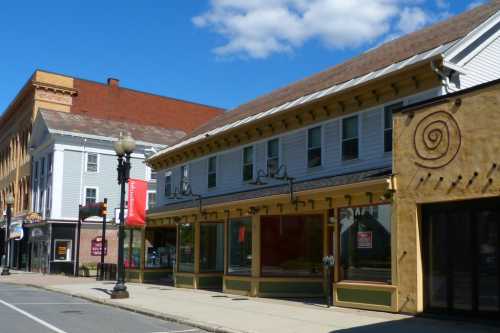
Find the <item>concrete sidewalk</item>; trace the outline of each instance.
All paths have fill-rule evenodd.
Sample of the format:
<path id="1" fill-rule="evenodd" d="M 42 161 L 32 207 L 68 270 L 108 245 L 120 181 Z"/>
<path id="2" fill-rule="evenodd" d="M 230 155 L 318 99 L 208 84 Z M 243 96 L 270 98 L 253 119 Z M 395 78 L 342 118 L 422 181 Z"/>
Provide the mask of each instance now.
<path id="1" fill-rule="evenodd" d="M 398 332 L 411 333 L 424 332 L 428 333 L 499 332 L 499 327 L 474 323 L 438 320 L 394 314 L 337 308 L 327 308 L 322 305 L 273 299 L 251 298 L 206 291 L 182 289 L 155 285 L 135 284 L 128 284 L 130 298 L 123 300 L 110 300 L 109 293 L 115 283 L 109 282 L 100 282 L 87 278 L 73 278 L 61 276 L 33 274 L 14 274 L 7 277 L 0 277 L 0 282 L 14 283 L 35 286 L 146 314 L 165 319 L 187 324 L 213 332 L 280 333 L 291 332 L 314 333 L 346 332 L 351 333 L 380 332 L 387 333 Z"/>

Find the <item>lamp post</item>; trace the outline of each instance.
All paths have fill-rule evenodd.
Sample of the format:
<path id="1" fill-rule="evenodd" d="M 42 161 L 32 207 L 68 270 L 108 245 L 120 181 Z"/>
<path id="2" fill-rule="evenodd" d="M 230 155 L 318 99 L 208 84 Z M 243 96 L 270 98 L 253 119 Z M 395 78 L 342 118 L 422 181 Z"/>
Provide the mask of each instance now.
<path id="1" fill-rule="evenodd" d="M 11 211 L 14 200 L 12 193 L 9 193 L 6 199 L 7 204 L 6 219 L 7 219 L 6 224 L 5 237 L 4 252 L 5 258 L 4 265 L 2 270 L 1 275 L 10 275 L 10 257 L 9 259 L 10 251 L 10 228 L 12 211 Z"/>
<path id="2" fill-rule="evenodd" d="M 118 175 L 118 183 L 121 187 L 120 200 L 120 207 L 119 218 L 120 222 L 118 232 L 118 256 L 117 281 L 111 294 L 111 299 L 117 299 L 128 298 L 129 294 L 125 285 L 124 254 L 124 220 L 125 198 L 125 186 L 129 179 L 131 166 L 130 161 L 130 154 L 134 151 L 136 144 L 130 133 L 124 136 L 120 135 L 119 141 L 115 142 L 114 147 L 118 160 L 118 165 L 117 169 Z"/>

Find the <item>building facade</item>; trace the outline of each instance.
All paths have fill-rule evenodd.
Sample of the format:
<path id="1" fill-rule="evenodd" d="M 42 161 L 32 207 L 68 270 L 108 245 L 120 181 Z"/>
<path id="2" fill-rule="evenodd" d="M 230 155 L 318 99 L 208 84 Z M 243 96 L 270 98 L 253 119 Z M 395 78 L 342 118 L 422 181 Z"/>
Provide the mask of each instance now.
<path id="1" fill-rule="evenodd" d="M 186 134 L 182 131 L 109 120 L 105 122 L 93 117 L 41 109 L 36 118 L 30 143 L 32 150 L 33 174 L 31 210 L 41 217 L 32 223 L 24 223 L 27 246 L 24 254 L 30 270 L 52 273 L 72 273 L 74 269 L 77 244 L 77 224 L 79 213 L 79 205 L 89 205 L 107 199 L 108 205 L 107 251 L 106 262 L 116 264 L 117 246 L 116 218 L 115 214 L 119 207 L 119 186 L 117 185 L 116 156 L 113 145 L 121 133 L 130 133 L 137 141 L 137 147 L 131 158 L 131 178 L 148 181 L 148 200 L 150 205 L 155 205 L 156 197 L 156 183 L 155 174 L 145 165 L 144 160 L 147 154 L 161 149 L 178 140 Z M 92 252 L 92 244 L 100 234 L 102 223 L 101 218 L 90 218 L 83 224 L 80 236 L 80 264 L 84 266 L 94 266 L 101 258 Z"/>
<path id="2" fill-rule="evenodd" d="M 423 310 L 421 277 L 418 273 L 418 254 L 414 220 L 400 221 L 400 215 L 411 214 L 397 200 L 402 182 L 397 178 L 406 173 L 406 157 L 397 163 L 400 150 L 409 149 L 409 143 L 403 140 L 400 119 L 393 123 L 393 112 L 406 106 L 449 94 L 500 77 L 499 3 L 494 2 L 379 47 L 343 64 L 241 106 L 209 122 L 181 141 L 152 156 L 148 161 L 157 172 L 159 189 L 156 208 L 150 209 L 145 232 L 159 239 L 176 239 L 177 252 L 174 267 L 175 285 L 180 287 L 220 289 L 226 292 L 255 296 L 321 296 L 331 287 L 335 305 L 376 310 L 417 313 Z M 335 258 L 332 281 L 327 281 L 322 259 L 329 254 Z"/>
<path id="3" fill-rule="evenodd" d="M 151 94 L 121 87 L 117 79 L 110 78 L 105 84 L 49 72 L 36 70 L 0 118 L 0 207 L 5 211 L 7 194 L 12 193 L 14 197 L 13 212 L 15 221 L 28 221 L 27 217 L 33 217 L 31 191 L 33 184 L 32 173 L 35 169 L 30 153 L 30 146 L 33 124 L 40 109 L 44 109 L 97 118 L 102 122 L 117 121 L 132 123 L 143 126 L 154 126 L 182 131 L 188 133 L 208 120 L 223 113 L 221 109 L 199 104 Z M 18 247 L 25 248 L 24 242 L 14 242 L 11 261 L 15 268 L 24 268 L 28 263 L 19 256 Z M 4 236 L 0 241 L 2 253 Z M 39 161 L 39 170 L 41 171 L 41 161 Z M 60 205 L 55 200 L 53 205 Z M 35 213 L 43 208 L 38 207 Z M 45 160 L 46 166 L 49 160 Z M 54 161 L 50 161 L 54 167 Z"/>

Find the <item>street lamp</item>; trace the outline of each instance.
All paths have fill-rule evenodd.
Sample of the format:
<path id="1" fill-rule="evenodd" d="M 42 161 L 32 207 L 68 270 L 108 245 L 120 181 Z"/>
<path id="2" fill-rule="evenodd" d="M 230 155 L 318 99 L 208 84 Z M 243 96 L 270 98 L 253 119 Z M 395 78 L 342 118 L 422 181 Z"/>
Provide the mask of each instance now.
<path id="1" fill-rule="evenodd" d="M 129 294 L 125 285 L 124 254 L 124 220 L 125 198 L 125 186 L 129 179 L 131 166 L 130 161 L 130 156 L 136 146 L 135 141 L 129 133 L 124 136 L 121 133 L 119 140 L 115 142 L 114 147 L 118 160 L 118 165 L 117 169 L 118 177 L 118 183 L 121 187 L 120 202 L 120 207 L 119 218 L 120 222 L 118 230 L 118 254 L 117 281 L 111 294 L 111 299 L 117 299 L 128 298 Z"/>
<path id="2" fill-rule="evenodd" d="M 1 275 L 10 275 L 10 260 L 9 256 L 10 248 L 10 228 L 12 211 L 11 211 L 14 200 L 12 193 L 8 193 L 6 200 L 7 204 L 6 219 L 7 219 L 6 224 L 5 235 L 4 252 L 5 258 L 4 265 L 2 270 Z"/>

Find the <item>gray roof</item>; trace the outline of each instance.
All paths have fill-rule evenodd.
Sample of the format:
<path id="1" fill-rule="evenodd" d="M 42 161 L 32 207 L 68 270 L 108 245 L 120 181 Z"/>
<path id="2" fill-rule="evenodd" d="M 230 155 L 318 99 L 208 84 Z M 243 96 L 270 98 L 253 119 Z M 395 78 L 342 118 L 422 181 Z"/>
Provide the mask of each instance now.
<path id="1" fill-rule="evenodd" d="M 367 181 L 387 178 L 392 172 L 391 167 L 387 167 L 331 176 L 296 182 L 293 186 L 294 192 L 298 192 L 323 188 L 353 184 Z M 266 197 L 270 196 L 288 194 L 290 189 L 287 183 L 286 184 L 273 186 L 262 188 L 258 188 L 251 190 L 208 197 L 202 199 L 203 206 L 205 206 Z M 156 207 L 148 210 L 148 214 L 154 213 L 167 212 L 177 210 L 197 207 L 199 202 L 196 198 L 192 199 L 176 202 Z"/>
<path id="2" fill-rule="evenodd" d="M 162 145 L 170 145 L 177 141 L 187 134 L 180 130 L 153 126 L 141 125 L 135 123 L 111 120 L 97 118 L 79 114 L 49 110 L 44 109 L 39 111 L 39 115 L 43 118 L 50 132 L 58 131 L 62 132 L 111 138 L 118 138 L 121 132 L 125 133 L 129 132 L 136 141 Z"/>

